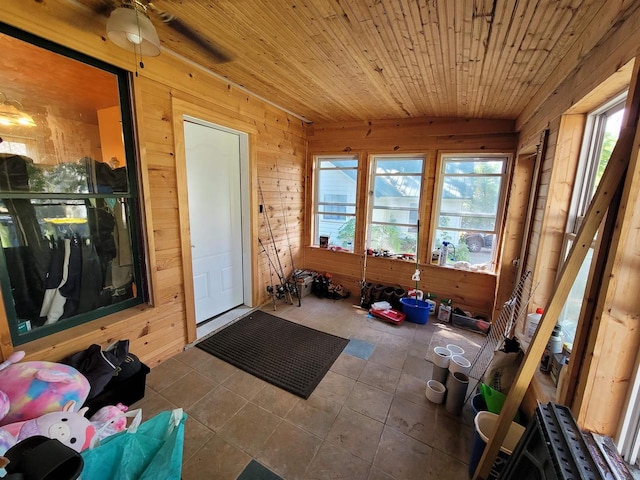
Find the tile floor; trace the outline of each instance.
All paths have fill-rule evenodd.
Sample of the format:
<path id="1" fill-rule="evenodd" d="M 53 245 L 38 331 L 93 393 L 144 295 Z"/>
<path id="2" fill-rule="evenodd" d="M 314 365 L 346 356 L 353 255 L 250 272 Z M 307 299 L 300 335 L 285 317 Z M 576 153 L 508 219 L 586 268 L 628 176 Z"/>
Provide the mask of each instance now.
<path id="1" fill-rule="evenodd" d="M 471 409 L 467 402 L 460 417 L 449 414 L 442 405 L 434 405 L 425 398 L 425 383 L 431 376 L 432 364 L 424 358 L 437 345 L 455 343 L 467 350 L 465 356 L 471 360 L 480 347 L 484 337 L 431 320 L 425 325 L 409 323 L 394 325 L 369 316 L 366 312 L 353 306 L 354 299 L 336 301 L 307 296 L 300 307 L 281 304 L 275 313 L 270 304 L 264 307 L 265 311 L 313 328 L 354 340 L 340 356 L 307 401 L 248 374 L 198 349 L 192 347 L 154 368 L 148 376 L 145 398 L 132 407 L 142 407 L 145 420 L 162 410 L 183 407 L 187 415 L 182 479 L 336 479 L 405 480 L 466 479 L 473 434 Z"/>

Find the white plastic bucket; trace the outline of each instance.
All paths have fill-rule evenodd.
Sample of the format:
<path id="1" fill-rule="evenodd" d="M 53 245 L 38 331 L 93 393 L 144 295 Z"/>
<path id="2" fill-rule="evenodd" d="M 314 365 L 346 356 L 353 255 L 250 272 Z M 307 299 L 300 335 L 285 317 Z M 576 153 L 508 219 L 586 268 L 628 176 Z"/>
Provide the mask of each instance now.
<path id="1" fill-rule="evenodd" d="M 492 433 L 499 416 L 487 411 L 479 411 L 474 420 L 475 430 L 473 443 L 470 455 L 469 466 L 469 475 L 471 479 L 475 471 L 482 456 L 485 447 L 489 440 L 488 436 Z M 504 468 L 525 431 L 525 427 L 514 422 L 512 422 L 505 438 L 501 446 L 500 451 L 492 467 L 487 480 L 493 480 L 497 479 Z"/>

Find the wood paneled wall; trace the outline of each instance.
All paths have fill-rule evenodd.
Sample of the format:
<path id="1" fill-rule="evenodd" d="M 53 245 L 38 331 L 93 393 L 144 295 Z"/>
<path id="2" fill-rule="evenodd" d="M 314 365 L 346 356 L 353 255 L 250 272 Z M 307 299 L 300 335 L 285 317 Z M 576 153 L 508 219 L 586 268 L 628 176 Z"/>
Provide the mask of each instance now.
<path id="1" fill-rule="evenodd" d="M 567 163 L 576 153 L 584 120 L 575 116 L 612 97 L 630 79 L 628 62 L 640 54 L 640 9 L 633 1 L 625 10 L 617 13 L 607 8 L 580 37 L 558 69 L 543 85 L 517 120 L 520 137 L 519 150 L 528 149 L 544 128 L 550 129 L 549 145 L 538 197 L 539 208 L 534 227 L 531 253 L 528 264 L 534 268 L 535 281 L 540 283 L 534 298 L 535 305 L 545 305 L 555 285 L 562 236 L 564 232 L 575 170 L 575 161 Z M 631 277 L 637 284 L 638 247 L 637 230 L 639 226 L 637 215 L 631 213 L 640 210 L 640 200 L 631 186 L 619 222 L 619 241 L 610 247 L 609 255 L 617 268 L 614 279 L 607 279 L 593 318 L 600 318 L 597 327 L 591 330 L 588 349 L 570 368 L 580 368 L 579 379 L 577 400 L 571 405 L 580 425 L 608 435 L 615 434 L 617 419 L 623 407 L 627 390 L 637 359 L 631 352 L 637 352 L 640 347 L 640 320 L 637 313 L 640 309 L 640 297 L 628 294 Z M 628 172 L 630 187 L 639 173 L 637 168 Z"/>
<path id="2" fill-rule="evenodd" d="M 419 268 L 421 272 L 420 290 L 433 293 L 440 298 L 452 298 L 455 305 L 477 314 L 492 316 L 496 291 L 496 275 L 477 272 L 469 272 L 429 264 L 427 259 L 431 250 L 432 215 L 438 154 L 446 152 L 492 152 L 513 153 L 517 140 L 512 121 L 494 120 L 433 118 L 427 119 L 390 121 L 386 120 L 313 125 L 309 130 L 308 143 L 307 184 L 311 185 L 313 159 L 314 155 L 347 153 L 359 155 L 362 166 L 360 179 L 368 170 L 370 154 L 426 154 L 425 174 L 419 215 L 421 227 L 419 245 Z M 332 273 L 335 283 L 343 283 L 358 299 L 360 294 L 358 282 L 363 278 L 364 262 L 364 253 L 335 252 L 315 247 L 305 247 L 304 252 L 305 268 Z M 392 286 L 399 285 L 406 289 L 416 287 L 411 279 L 416 267 L 414 262 L 368 256 L 366 264 L 366 281 Z M 305 237 L 306 245 L 311 245 L 311 195 L 307 195 Z M 365 209 L 366 185 L 360 185 L 359 210 Z M 354 252 L 364 252 L 363 238 L 355 241 Z"/>
<path id="3" fill-rule="evenodd" d="M 96 343 L 104 345 L 125 338 L 130 339 L 130 350 L 152 367 L 181 351 L 188 340 L 188 330 L 196 327 L 187 324 L 184 283 L 193 281 L 183 277 L 183 258 L 172 115 L 172 97 L 177 96 L 200 107 L 208 107 L 221 125 L 250 132 L 250 148 L 255 159 L 250 173 L 256 190 L 258 182 L 262 187 L 275 243 L 285 270 L 290 270 L 289 242 L 297 266 L 301 264 L 302 207 L 304 203 L 305 127 L 300 120 L 236 87 L 210 75 L 202 69 L 165 52 L 160 57 L 145 60 L 145 66 L 134 79 L 136 122 L 139 143 L 141 187 L 149 279 L 151 283 L 152 304 L 136 307 L 21 346 L 31 359 L 56 360 Z M 124 68 L 133 68 L 133 58 L 129 53 L 48 15 L 47 10 L 36 3 L 11 0 L 3 3 L 0 13 L 0 21 L 52 40 Z M 254 191 L 250 208 L 252 213 L 253 305 L 267 301 L 268 268 L 266 257 L 259 253 L 257 237 L 265 235 L 262 225 L 264 218 L 256 213 L 261 202 Z M 4 309 L 0 307 L 0 337 L 3 358 L 13 350 Z"/>

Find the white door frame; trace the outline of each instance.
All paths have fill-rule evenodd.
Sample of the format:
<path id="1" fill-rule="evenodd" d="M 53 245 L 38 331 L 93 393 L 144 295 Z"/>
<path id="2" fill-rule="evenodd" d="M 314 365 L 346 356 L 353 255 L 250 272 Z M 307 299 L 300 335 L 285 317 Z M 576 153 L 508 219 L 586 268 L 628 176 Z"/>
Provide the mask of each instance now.
<path id="1" fill-rule="evenodd" d="M 175 166 L 178 202 L 178 210 L 183 279 L 182 284 L 184 292 L 186 342 L 191 343 L 197 339 L 197 327 L 196 323 L 191 246 L 186 169 L 186 156 L 184 140 L 184 127 L 183 122 L 185 118 L 195 119 L 207 125 L 211 124 L 231 132 L 242 134 L 245 154 L 241 156 L 242 231 L 244 300 L 245 305 L 252 308 L 259 299 L 254 287 L 254 272 L 257 268 L 256 262 L 258 257 L 257 249 L 252 242 L 252 236 L 255 229 L 256 219 L 250 205 L 257 200 L 251 190 L 251 186 L 255 181 L 252 167 L 257 161 L 253 140 L 257 132 L 255 126 L 232 117 L 227 116 L 216 111 L 215 106 L 195 104 L 174 94 L 171 99 L 172 107 L 172 120 L 175 150 Z M 154 264 L 155 254 L 152 250 L 150 260 Z M 151 272 L 152 281 L 158 276 Z"/>

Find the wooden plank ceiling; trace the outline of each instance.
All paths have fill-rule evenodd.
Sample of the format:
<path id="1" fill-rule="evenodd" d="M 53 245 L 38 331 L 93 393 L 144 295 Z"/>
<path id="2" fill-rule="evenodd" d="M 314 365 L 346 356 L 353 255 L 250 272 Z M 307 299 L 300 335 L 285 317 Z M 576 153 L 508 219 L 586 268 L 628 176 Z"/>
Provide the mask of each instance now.
<path id="1" fill-rule="evenodd" d="M 220 63 L 154 14 L 149 15 L 157 28 L 163 46 L 217 73 L 309 121 L 322 122 L 425 117 L 517 118 L 533 95 L 559 64 L 568 50 L 603 8 L 622 9 L 625 2 L 618 0 L 242 0 L 154 0 L 155 7 L 174 14 L 194 31 L 231 54 L 232 61 Z M 122 0 L 48 0 L 48 8 L 77 21 L 78 9 L 84 8 L 85 28 L 103 37 L 109 8 Z"/>

